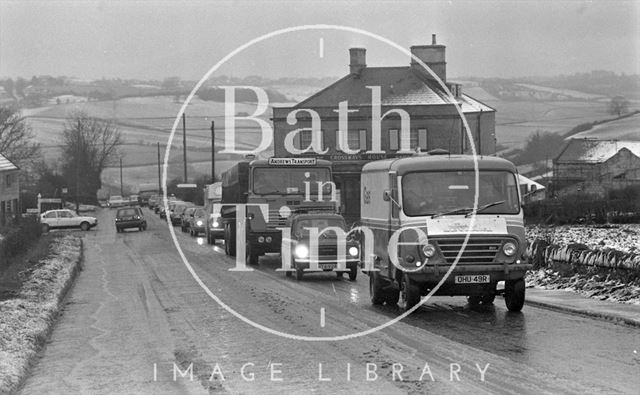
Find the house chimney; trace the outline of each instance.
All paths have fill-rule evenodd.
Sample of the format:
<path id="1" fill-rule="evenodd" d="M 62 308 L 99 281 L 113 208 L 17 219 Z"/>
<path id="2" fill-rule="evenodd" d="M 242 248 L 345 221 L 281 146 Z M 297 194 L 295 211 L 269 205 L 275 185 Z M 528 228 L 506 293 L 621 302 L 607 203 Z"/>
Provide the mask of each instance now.
<path id="1" fill-rule="evenodd" d="M 432 45 L 423 45 L 411 46 L 411 53 L 423 62 L 444 82 L 446 82 L 446 69 L 445 52 L 446 46 L 436 44 L 436 35 L 432 34 Z M 411 67 L 424 72 L 428 79 L 433 77 L 418 63 L 412 58 L 411 61 Z"/>
<path id="2" fill-rule="evenodd" d="M 350 74 L 359 76 L 361 72 L 366 66 L 366 48 L 349 48 L 350 58 Z"/>

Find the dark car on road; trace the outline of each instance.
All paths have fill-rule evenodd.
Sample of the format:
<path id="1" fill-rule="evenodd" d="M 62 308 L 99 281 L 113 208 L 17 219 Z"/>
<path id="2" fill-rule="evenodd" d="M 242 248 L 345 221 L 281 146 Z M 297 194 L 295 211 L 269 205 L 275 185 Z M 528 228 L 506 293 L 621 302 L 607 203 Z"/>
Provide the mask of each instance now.
<path id="1" fill-rule="evenodd" d="M 356 281 L 360 259 L 360 246 L 359 242 L 350 237 L 342 239 L 345 244 L 343 253 L 338 247 L 339 239 L 334 231 L 330 231 L 320 234 L 327 228 L 334 227 L 346 232 L 347 228 L 345 220 L 340 214 L 322 213 L 308 213 L 295 215 L 290 218 L 291 238 L 283 240 L 290 242 L 291 252 L 291 266 L 294 270 L 285 272 L 286 276 L 291 276 L 294 271 L 297 280 L 301 280 L 306 273 L 312 273 L 316 271 L 309 271 L 312 261 L 317 261 L 318 272 L 327 271 L 335 271 L 339 279 L 346 271 L 351 281 Z M 317 251 L 311 251 L 310 228 L 315 228 L 319 233 L 318 247 Z M 338 263 L 342 259 L 345 263 L 344 268 L 340 269 Z"/>
<path id="2" fill-rule="evenodd" d="M 190 216 L 189 221 L 189 232 L 192 237 L 195 237 L 202 233 L 205 233 L 206 221 L 206 210 L 202 207 L 197 207 Z"/>
<path id="3" fill-rule="evenodd" d="M 117 232 L 121 232 L 129 228 L 137 228 L 141 231 L 146 230 L 147 226 L 147 223 L 142 212 L 141 208 L 136 207 L 119 208 L 116 214 L 115 224 Z"/>
<path id="4" fill-rule="evenodd" d="M 182 215 L 185 210 L 189 207 L 193 207 L 195 204 L 188 202 L 181 201 L 183 202 L 176 202 L 172 205 L 169 206 L 169 212 L 165 214 L 168 215 L 171 221 L 172 225 L 176 226 L 177 225 L 182 225 Z"/>

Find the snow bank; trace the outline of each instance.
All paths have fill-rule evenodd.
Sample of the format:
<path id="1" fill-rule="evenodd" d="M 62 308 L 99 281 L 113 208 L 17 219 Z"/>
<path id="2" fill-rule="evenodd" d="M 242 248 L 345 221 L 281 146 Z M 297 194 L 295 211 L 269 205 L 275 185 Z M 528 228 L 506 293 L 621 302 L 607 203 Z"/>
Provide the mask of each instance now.
<path id="1" fill-rule="evenodd" d="M 76 236 L 69 235 L 54 241 L 50 255 L 42 261 L 40 266 L 33 271 L 16 298 L 0 302 L 0 393 L 8 393 L 16 390 L 28 371 L 30 361 L 35 357 L 38 350 L 45 341 L 61 307 L 61 302 L 66 292 L 72 283 L 75 274 L 79 267 L 82 255 L 82 240 Z"/>

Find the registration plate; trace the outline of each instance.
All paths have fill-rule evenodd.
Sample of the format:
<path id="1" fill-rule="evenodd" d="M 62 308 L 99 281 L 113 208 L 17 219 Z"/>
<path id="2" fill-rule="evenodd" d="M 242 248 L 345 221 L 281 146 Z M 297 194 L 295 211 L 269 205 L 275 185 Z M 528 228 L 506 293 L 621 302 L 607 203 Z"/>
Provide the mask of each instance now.
<path id="1" fill-rule="evenodd" d="M 337 265 L 333 264 L 321 264 L 319 265 L 320 269 L 327 270 L 331 270 Z"/>
<path id="2" fill-rule="evenodd" d="M 458 284 L 463 284 L 484 283 L 489 283 L 490 281 L 490 276 L 488 275 L 457 275 L 459 276 L 455 276 L 455 283 Z"/>

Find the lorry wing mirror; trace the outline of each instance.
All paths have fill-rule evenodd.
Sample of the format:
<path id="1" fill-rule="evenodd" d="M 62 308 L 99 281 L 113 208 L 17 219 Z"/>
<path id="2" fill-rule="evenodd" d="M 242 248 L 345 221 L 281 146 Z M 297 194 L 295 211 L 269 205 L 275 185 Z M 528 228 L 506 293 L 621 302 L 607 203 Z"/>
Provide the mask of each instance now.
<path id="1" fill-rule="evenodd" d="M 383 200 L 386 201 L 390 201 L 394 204 L 400 209 L 402 209 L 401 205 L 393 198 L 393 195 L 391 190 L 385 190 L 383 193 Z"/>

